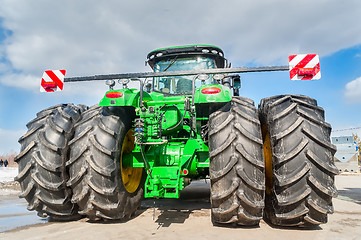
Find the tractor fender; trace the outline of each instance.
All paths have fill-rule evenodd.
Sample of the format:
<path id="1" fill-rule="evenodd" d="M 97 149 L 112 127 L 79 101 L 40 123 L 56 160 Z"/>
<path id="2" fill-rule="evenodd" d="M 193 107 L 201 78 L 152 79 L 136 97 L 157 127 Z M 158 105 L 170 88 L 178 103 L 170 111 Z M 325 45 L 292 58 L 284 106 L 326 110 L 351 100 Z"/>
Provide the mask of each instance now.
<path id="1" fill-rule="evenodd" d="M 119 89 L 115 90 L 110 90 L 106 92 L 104 96 L 101 100 L 99 104 L 99 106 L 128 106 L 139 107 L 140 103 L 139 101 L 140 97 L 140 91 L 137 89 Z M 143 102 L 146 102 L 152 100 L 152 98 L 148 93 L 144 91 L 143 94 Z"/>
<path id="2" fill-rule="evenodd" d="M 218 84 L 210 84 L 208 85 L 203 85 L 195 90 L 194 100 L 195 104 L 200 103 L 209 103 L 226 102 L 230 102 L 232 98 L 230 88 L 226 86 Z"/>

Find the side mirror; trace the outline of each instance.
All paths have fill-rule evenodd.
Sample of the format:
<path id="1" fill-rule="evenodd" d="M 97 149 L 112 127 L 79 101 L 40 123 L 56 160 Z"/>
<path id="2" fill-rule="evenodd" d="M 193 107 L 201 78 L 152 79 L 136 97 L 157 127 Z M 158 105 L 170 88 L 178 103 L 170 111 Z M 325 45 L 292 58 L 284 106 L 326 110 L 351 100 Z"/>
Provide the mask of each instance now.
<path id="1" fill-rule="evenodd" d="M 152 84 L 151 82 L 148 82 L 145 84 L 146 92 L 150 93 L 151 92 Z"/>
<path id="2" fill-rule="evenodd" d="M 241 87 L 241 80 L 239 75 L 232 75 L 232 77 L 231 75 L 232 79 L 233 95 L 235 96 L 239 96 L 239 90 Z"/>

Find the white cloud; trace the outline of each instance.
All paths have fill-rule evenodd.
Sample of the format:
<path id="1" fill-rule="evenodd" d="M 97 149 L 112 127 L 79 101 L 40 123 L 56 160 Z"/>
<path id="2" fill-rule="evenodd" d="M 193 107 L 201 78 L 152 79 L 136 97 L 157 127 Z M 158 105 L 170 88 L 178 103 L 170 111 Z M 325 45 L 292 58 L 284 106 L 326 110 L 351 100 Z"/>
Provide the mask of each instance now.
<path id="1" fill-rule="evenodd" d="M 38 77 L 28 74 L 18 74 L 10 73 L 2 76 L 1 75 L 1 80 L 0 80 L 4 85 L 11 86 L 28 89 L 33 89 L 37 87 L 38 90 L 39 88 L 40 81 Z"/>
<path id="2" fill-rule="evenodd" d="M 359 78 L 347 83 L 345 87 L 344 95 L 347 102 L 350 103 L 361 103 L 361 77 L 360 76 Z"/>
<path id="3" fill-rule="evenodd" d="M 43 71 L 49 69 L 68 69 L 67 76 L 149 71 L 143 64 L 147 53 L 156 48 L 168 46 L 198 43 L 213 44 L 223 47 L 235 67 L 250 62 L 262 65 L 279 64 L 287 64 L 287 56 L 292 53 L 305 52 L 316 52 L 322 56 L 331 54 L 341 49 L 361 44 L 361 26 L 358 22 L 361 14 L 361 1 L 314 1 L 310 0 L 298 1 L 281 0 L 275 1 L 226 1 L 206 0 L 194 1 L 188 0 L 177 2 L 164 0 L 152 1 L 73 1 L 69 0 L 59 1 L 22 1 L 0 0 L 0 15 L 3 27 L 12 32 L 0 45 L 1 52 L 8 62 L 8 66 L 0 65 L 1 83 L 38 91 L 38 83 Z"/>

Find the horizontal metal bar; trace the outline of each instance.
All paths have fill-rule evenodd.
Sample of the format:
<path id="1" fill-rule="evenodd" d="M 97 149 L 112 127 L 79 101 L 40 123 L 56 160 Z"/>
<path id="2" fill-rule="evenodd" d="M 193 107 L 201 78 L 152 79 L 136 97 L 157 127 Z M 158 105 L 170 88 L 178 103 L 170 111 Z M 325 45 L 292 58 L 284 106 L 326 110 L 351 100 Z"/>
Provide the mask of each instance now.
<path id="1" fill-rule="evenodd" d="M 276 71 L 288 71 L 290 66 L 273 66 L 271 67 L 249 67 L 227 68 L 208 69 L 200 70 L 175 71 L 163 72 L 155 72 L 133 73 L 117 74 L 99 75 L 79 77 L 75 77 L 65 78 L 64 81 L 65 82 L 94 81 L 101 80 L 119 79 L 142 78 L 158 77 L 177 76 L 181 76 L 203 74 L 212 74 L 235 73 L 259 72 Z"/>
<path id="2" fill-rule="evenodd" d="M 169 141 L 167 140 L 162 140 L 164 141 L 156 142 L 144 142 L 140 144 L 142 145 L 160 145 L 165 144 Z"/>

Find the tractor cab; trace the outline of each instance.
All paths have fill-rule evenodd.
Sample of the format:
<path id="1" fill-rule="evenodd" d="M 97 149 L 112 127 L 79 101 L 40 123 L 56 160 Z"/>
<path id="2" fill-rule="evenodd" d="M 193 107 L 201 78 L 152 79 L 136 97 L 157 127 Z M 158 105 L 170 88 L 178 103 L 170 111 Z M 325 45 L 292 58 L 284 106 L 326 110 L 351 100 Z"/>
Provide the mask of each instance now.
<path id="1" fill-rule="evenodd" d="M 184 46 L 171 48 L 164 48 L 155 50 L 149 53 L 146 60 L 153 70 L 155 72 L 177 71 L 200 70 L 219 68 L 224 68 L 228 62 L 223 56 L 223 51 L 218 47 L 210 45 L 192 45 L 188 46 Z M 206 80 L 197 79 L 192 75 L 184 76 L 153 77 L 153 91 L 162 93 L 166 95 L 177 95 L 192 94 L 192 82 L 195 81 L 195 87 L 199 87 L 203 84 L 209 84 L 216 83 L 211 76 Z"/>

